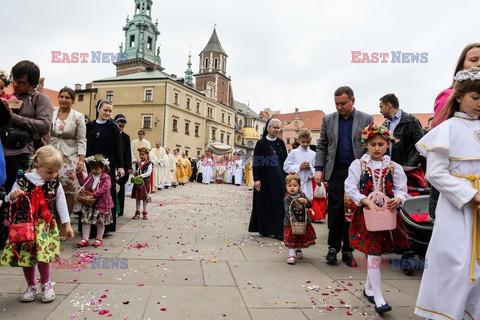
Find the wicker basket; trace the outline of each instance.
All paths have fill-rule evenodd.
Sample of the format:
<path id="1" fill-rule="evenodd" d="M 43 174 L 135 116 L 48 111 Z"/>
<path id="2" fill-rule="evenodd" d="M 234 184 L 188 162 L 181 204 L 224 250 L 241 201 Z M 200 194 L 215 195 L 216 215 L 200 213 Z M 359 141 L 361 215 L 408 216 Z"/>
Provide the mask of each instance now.
<path id="1" fill-rule="evenodd" d="M 88 207 L 92 207 L 94 204 L 96 200 L 96 198 L 93 194 L 93 193 L 83 190 L 81 190 L 78 194 L 77 200 L 83 205 Z"/>
<path id="2" fill-rule="evenodd" d="M 293 219 L 293 215 L 291 207 L 294 201 L 292 200 L 290 203 L 289 210 L 290 222 L 292 233 L 292 234 L 297 235 L 303 235 L 306 233 L 307 225 L 306 220 L 307 222 L 307 211 L 305 207 L 304 206 L 305 218 L 305 222 L 294 222 Z"/>
<path id="3" fill-rule="evenodd" d="M 292 234 L 299 235 L 303 235 L 306 233 L 306 229 L 307 225 L 305 222 L 292 222 L 291 224 Z"/>

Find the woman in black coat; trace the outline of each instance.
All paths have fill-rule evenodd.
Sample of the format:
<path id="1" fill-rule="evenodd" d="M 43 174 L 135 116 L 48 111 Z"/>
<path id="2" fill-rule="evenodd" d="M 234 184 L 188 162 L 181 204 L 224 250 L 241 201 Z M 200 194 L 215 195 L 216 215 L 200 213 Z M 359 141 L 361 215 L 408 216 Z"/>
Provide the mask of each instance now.
<path id="1" fill-rule="evenodd" d="M 249 226 L 249 232 L 258 232 L 263 236 L 267 236 L 274 235 L 278 240 L 283 240 L 283 222 L 285 217 L 283 199 L 286 192 L 285 183 L 285 174 L 283 170 L 284 161 L 287 157 L 287 151 L 283 140 L 277 137 L 280 131 L 281 120 L 271 118 L 267 121 L 262 139 L 257 142 L 254 150 L 253 167 L 254 185 L 252 213 Z"/>
<path id="2" fill-rule="evenodd" d="M 116 197 L 116 179 L 125 176 L 122 152 L 122 144 L 120 135 L 120 131 L 116 123 L 110 117 L 114 108 L 109 101 L 101 100 L 97 102 L 97 119 L 86 124 L 87 147 L 86 156 L 87 157 L 97 154 L 101 154 L 109 160 L 111 184 L 111 194 L 114 205 L 112 211 L 113 223 L 106 226 L 105 231 L 112 232 L 116 231 L 116 208 L 117 204 Z M 81 222 L 79 222 L 79 231 L 81 231 Z M 95 232 L 92 227 L 91 237 Z M 81 216 L 79 220 L 81 221 Z"/>

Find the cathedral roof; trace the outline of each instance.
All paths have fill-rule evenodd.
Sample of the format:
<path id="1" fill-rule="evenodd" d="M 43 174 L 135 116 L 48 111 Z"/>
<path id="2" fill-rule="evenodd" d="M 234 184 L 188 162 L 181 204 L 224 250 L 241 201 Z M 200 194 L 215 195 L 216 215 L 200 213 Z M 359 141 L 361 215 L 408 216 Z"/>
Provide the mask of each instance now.
<path id="1" fill-rule="evenodd" d="M 96 80 L 93 82 L 101 82 L 116 81 L 137 80 L 147 80 L 162 79 L 166 79 L 179 80 L 173 78 L 169 75 L 161 71 L 157 70 L 152 70 L 154 71 L 147 71 L 136 73 L 120 76 L 118 76 L 107 78 Z"/>
<path id="2" fill-rule="evenodd" d="M 228 57 L 227 53 L 226 53 L 222 47 L 217 35 L 215 27 L 209 41 L 205 48 L 204 48 L 202 52 L 220 52 L 224 54 L 224 55 Z"/>

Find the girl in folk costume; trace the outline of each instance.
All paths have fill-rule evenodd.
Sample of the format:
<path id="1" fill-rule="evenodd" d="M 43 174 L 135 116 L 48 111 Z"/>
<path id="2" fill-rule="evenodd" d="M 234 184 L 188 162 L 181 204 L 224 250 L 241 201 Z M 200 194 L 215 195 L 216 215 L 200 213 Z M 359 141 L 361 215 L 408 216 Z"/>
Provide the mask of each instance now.
<path id="1" fill-rule="evenodd" d="M 284 198 L 284 208 L 285 212 L 284 225 L 284 243 L 289 249 L 289 256 L 287 260 L 287 264 L 295 264 L 296 260 L 302 260 L 303 258 L 302 248 L 307 248 L 315 243 L 316 236 L 315 231 L 311 223 L 311 219 L 307 213 L 307 208 L 311 207 L 311 202 L 300 189 L 301 183 L 301 179 L 297 174 L 292 172 L 286 177 L 285 182 L 287 192 Z M 293 233 L 291 224 L 294 222 L 303 222 L 307 223 L 306 229 L 305 233 L 301 235 Z"/>
<path id="2" fill-rule="evenodd" d="M 396 229 L 387 231 L 368 231 L 366 226 L 363 208 L 379 211 L 380 209 L 375 202 L 367 197 L 373 192 L 380 192 L 388 196 L 387 206 L 390 211 L 396 212 L 398 207 L 407 199 L 407 178 L 401 166 L 394 162 L 385 154 L 391 143 L 396 141 L 391 136 L 391 131 L 384 127 L 373 123 L 362 130 L 362 141 L 368 149 L 369 153 L 356 160 L 350 165 L 348 177 L 345 181 L 345 192 L 358 206 L 353 215 L 349 233 L 350 243 L 352 247 L 366 254 L 368 258 L 367 279 L 363 293 L 370 303 L 375 303 L 375 311 L 380 314 L 391 310 L 390 305 L 385 301 L 381 291 L 381 276 L 380 272 L 381 260 L 381 254 L 392 252 L 402 252 L 408 248 L 408 242 L 405 228 L 400 215 L 396 214 Z"/>
<path id="3" fill-rule="evenodd" d="M 147 219 L 148 194 L 152 193 L 151 192 L 150 185 L 150 179 L 153 169 L 153 165 L 149 158 L 148 154 L 151 151 L 147 148 L 139 148 L 138 151 L 139 151 L 140 161 L 137 169 L 135 173 L 135 177 L 139 177 L 143 180 L 142 184 L 134 184 L 131 196 L 132 198 L 136 199 L 136 210 L 133 219 L 138 219 L 140 216 L 140 202 L 143 202 L 143 209 L 142 213 L 143 219 Z"/>
<path id="4" fill-rule="evenodd" d="M 93 246 L 97 247 L 103 245 L 103 235 L 105 231 L 105 226 L 111 224 L 113 221 L 111 210 L 114 206 L 110 191 L 111 187 L 111 180 L 109 175 L 110 169 L 108 159 L 99 154 L 85 158 L 85 161 L 91 170 L 87 177 L 81 168 L 77 169 L 77 179 L 85 191 L 90 192 L 95 199 L 94 203 L 90 206 L 82 205 L 82 239 L 76 244 L 81 247 L 88 246 L 91 226 L 96 225 L 97 231 L 95 240 Z"/>
<path id="5" fill-rule="evenodd" d="M 1 265 L 17 266 L 22 267 L 28 287 L 21 297 L 22 302 L 31 302 L 36 299 L 37 289 L 35 266 L 37 265 L 40 273 L 42 296 L 42 302 L 50 302 L 54 300 L 55 296 L 53 285 L 50 281 L 50 263 L 58 261 L 60 252 L 59 233 L 54 211 L 58 212 L 62 223 L 65 228 L 66 238 L 72 239 L 74 234 L 70 225 L 69 214 L 64 192 L 61 184 L 55 177 L 62 166 L 63 159 L 58 150 L 51 146 L 46 146 L 38 149 L 32 159 L 32 163 L 35 168 L 18 177 L 11 191 L 6 200 L 12 203 L 12 210 L 15 214 L 10 223 L 16 224 L 34 221 L 34 241 L 19 243 L 11 243 L 9 238 L 6 243 L 1 260 Z"/>
<path id="6" fill-rule="evenodd" d="M 307 129 L 300 132 L 297 138 L 299 145 L 296 149 L 291 150 L 284 164 L 283 168 L 286 173 L 293 172 L 297 173 L 301 180 L 301 190 L 312 203 L 312 208 L 315 213 L 313 218 L 316 220 L 325 218 L 326 199 L 314 199 L 314 191 L 317 186 L 315 184 L 313 179 L 315 171 L 314 165 L 315 161 L 316 153 L 309 148 L 312 140 L 311 131 Z"/>
<path id="7" fill-rule="evenodd" d="M 445 107 L 448 111 L 448 119 L 430 131 L 415 145 L 420 153 L 427 157 L 427 179 L 440 193 L 436 210 L 435 225 L 426 255 L 428 265 L 423 274 L 415 311 L 417 315 L 433 319 L 480 319 L 480 267 L 478 250 L 480 242 L 479 235 L 479 221 L 480 186 L 480 70 L 476 68 L 458 72 L 455 77 L 454 90 Z"/>

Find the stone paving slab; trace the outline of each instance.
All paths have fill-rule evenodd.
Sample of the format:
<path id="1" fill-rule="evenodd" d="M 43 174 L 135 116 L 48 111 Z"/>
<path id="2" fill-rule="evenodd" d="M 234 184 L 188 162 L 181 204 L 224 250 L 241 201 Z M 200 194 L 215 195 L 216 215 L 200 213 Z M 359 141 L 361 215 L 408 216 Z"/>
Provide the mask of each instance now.
<path id="1" fill-rule="evenodd" d="M 199 287 L 195 286 L 189 287 L 181 287 L 171 286 L 167 287 L 161 286 L 154 286 L 147 304 L 144 316 L 144 319 L 192 319 L 199 320 L 224 319 L 247 320 L 251 318 L 247 309 L 237 288 L 233 287 Z M 165 314 L 160 310 L 166 308 Z"/>

